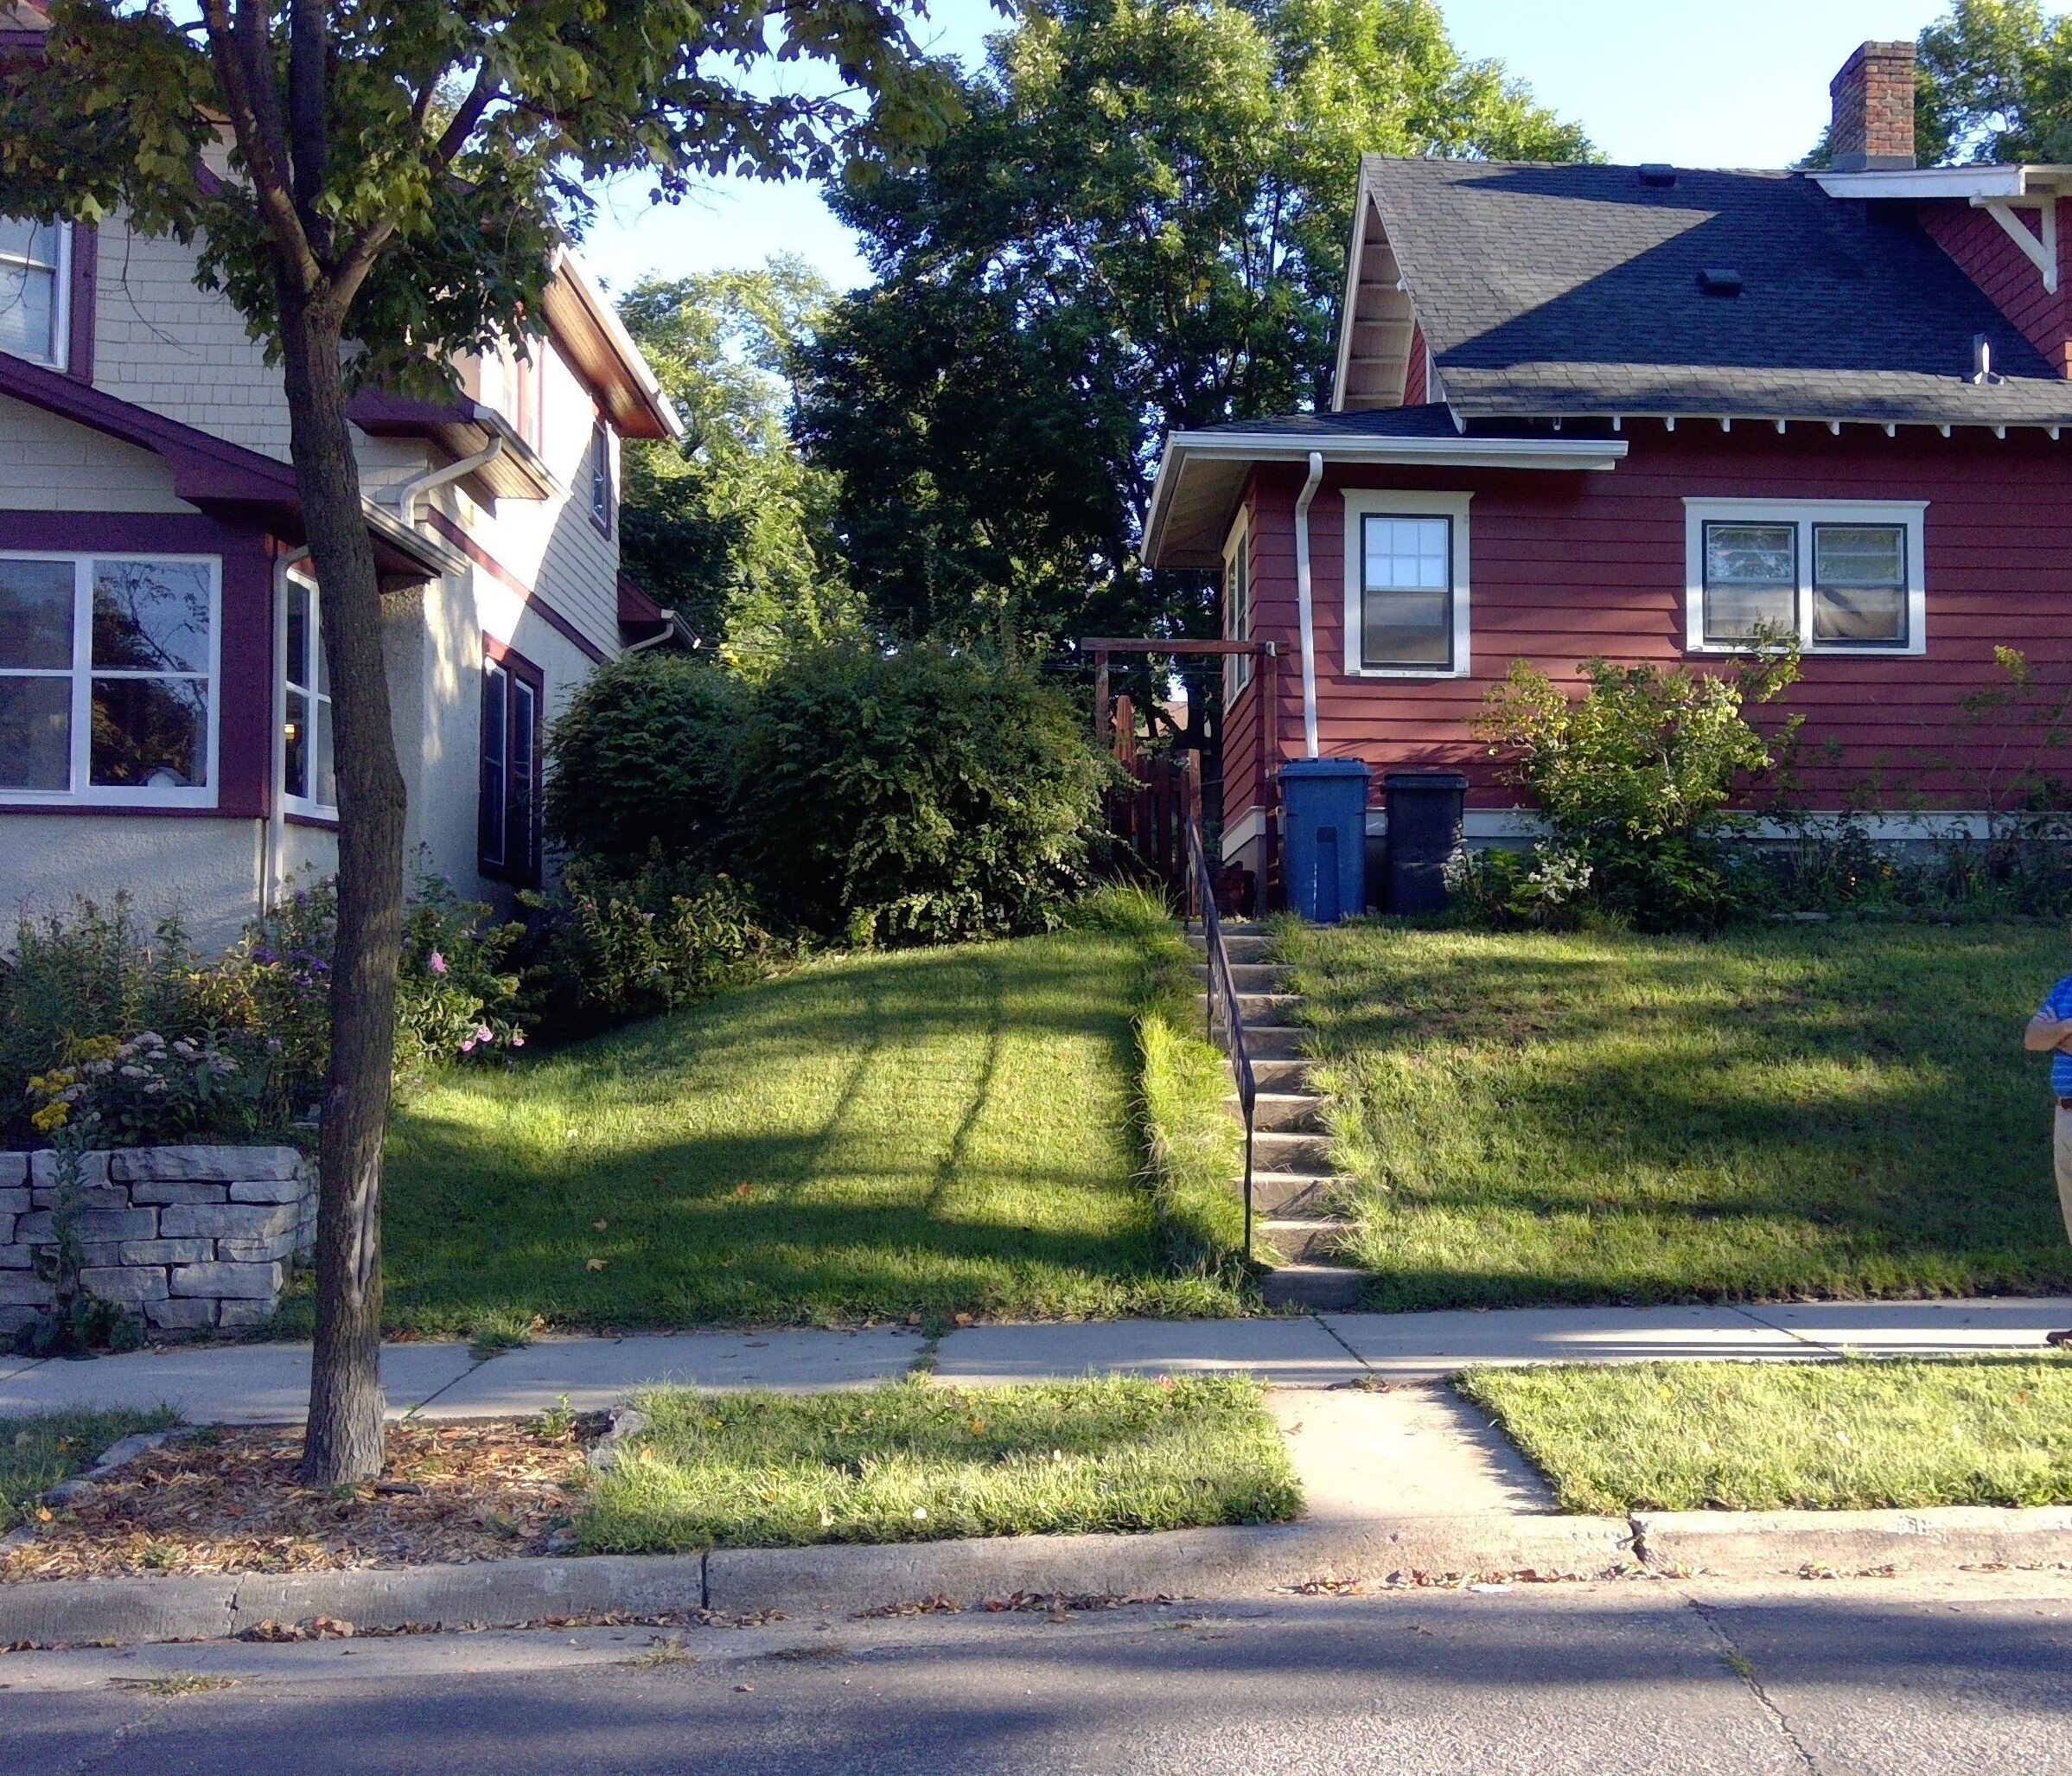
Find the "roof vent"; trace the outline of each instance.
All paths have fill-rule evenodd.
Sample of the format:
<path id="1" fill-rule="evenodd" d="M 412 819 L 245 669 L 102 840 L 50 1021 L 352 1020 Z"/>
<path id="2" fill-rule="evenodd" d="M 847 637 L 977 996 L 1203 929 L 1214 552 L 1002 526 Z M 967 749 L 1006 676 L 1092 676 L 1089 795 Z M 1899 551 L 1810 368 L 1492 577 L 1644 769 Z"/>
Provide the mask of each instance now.
<path id="1" fill-rule="evenodd" d="M 1638 168 L 1639 181 L 1643 186 L 1660 188 L 1672 188 L 1677 182 L 1676 169 L 1667 163 L 1644 163 Z"/>
<path id="2" fill-rule="evenodd" d="M 1987 335 L 1982 333 L 1973 335 L 1973 369 L 1969 380 L 1973 384 L 1982 386 L 2000 384 L 2005 380 L 1994 367 L 1992 343 Z"/>
<path id="3" fill-rule="evenodd" d="M 1725 297 L 1737 297 L 1743 292 L 1744 283 L 1741 274 L 1737 270 L 1723 267 L 1707 267 L 1699 272 L 1698 281 L 1699 288 L 1708 295 Z"/>

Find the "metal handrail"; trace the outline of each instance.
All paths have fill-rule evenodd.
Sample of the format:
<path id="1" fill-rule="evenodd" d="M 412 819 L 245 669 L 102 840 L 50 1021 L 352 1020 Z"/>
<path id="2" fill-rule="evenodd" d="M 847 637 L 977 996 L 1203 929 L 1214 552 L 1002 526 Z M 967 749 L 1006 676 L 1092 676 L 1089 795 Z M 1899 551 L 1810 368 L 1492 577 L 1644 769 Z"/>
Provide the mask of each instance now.
<path id="1" fill-rule="evenodd" d="M 1244 1123 L 1245 1151 L 1243 1185 L 1245 1255 L 1249 1262 L 1253 1245 L 1253 1168 L 1256 1082 L 1245 1032 L 1242 1013 L 1216 906 L 1215 880 L 1208 865 L 1199 820 L 1190 816 L 1186 826 L 1191 886 L 1204 933 L 1208 981 L 1205 994 L 1207 1033 L 1211 1043 L 1218 1043 L 1219 1012 L 1223 1029 L 1221 1045 L 1230 1058 Z"/>

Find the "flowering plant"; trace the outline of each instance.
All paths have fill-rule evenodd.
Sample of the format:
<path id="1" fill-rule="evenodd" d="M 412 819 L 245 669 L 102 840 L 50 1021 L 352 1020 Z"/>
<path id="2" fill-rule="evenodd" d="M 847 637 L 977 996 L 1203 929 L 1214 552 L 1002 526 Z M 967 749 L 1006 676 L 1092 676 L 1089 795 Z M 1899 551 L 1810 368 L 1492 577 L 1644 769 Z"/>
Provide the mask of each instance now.
<path id="1" fill-rule="evenodd" d="M 249 1132 L 265 1123 L 271 1068 L 241 1060 L 213 1033 L 173 1039 L 148 1030 L 127 1040 L 101 1035 L 70 1043 L 62 1064 L 30 1078 L 31 1125 L 41 1135 L 112 1147 L 149 1145 L 198 1135 Z"/>

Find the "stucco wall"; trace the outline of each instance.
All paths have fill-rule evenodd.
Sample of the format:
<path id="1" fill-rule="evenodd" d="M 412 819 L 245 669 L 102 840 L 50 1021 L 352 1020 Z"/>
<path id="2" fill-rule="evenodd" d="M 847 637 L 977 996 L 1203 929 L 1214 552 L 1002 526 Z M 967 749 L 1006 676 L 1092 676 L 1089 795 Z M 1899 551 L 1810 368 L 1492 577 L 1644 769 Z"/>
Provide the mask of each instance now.
<path id="1" fill-rule="evenodd" d="M 24 913 L 63 911 L 79 894 L 105 904 L 125 890 L 145 917 L 178 912 L 196 945 L 211 950 L 228 946 L 258 908 L 265 823 L 255 820 L 137 815 L 50 815 L 10 810 L 3 816 L 4 844 L 0 844 L 0 944 L 10 949 L 13 923 Z"/>

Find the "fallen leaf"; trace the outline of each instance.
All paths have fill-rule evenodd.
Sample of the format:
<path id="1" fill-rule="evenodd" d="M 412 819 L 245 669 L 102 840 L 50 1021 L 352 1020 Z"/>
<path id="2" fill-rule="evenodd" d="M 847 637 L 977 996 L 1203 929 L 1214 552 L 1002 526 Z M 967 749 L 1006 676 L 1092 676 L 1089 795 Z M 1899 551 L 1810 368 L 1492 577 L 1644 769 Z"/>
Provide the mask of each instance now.
<path id="1" fill-rule="evenodd" d="M 593 1273 L 604 1271 L 607 1268 L 608 1261 L 602 1258 L 592 1257 L 586 1261 L 586 1270 Z"/>
<path id="2" fill-rule="evenodd" d="M 609 1221 L 605 1219 L 600 1219 L 593 1223 L 593 1230 L 601 1232 L 605 1231 L 609 1226 Z"/>

